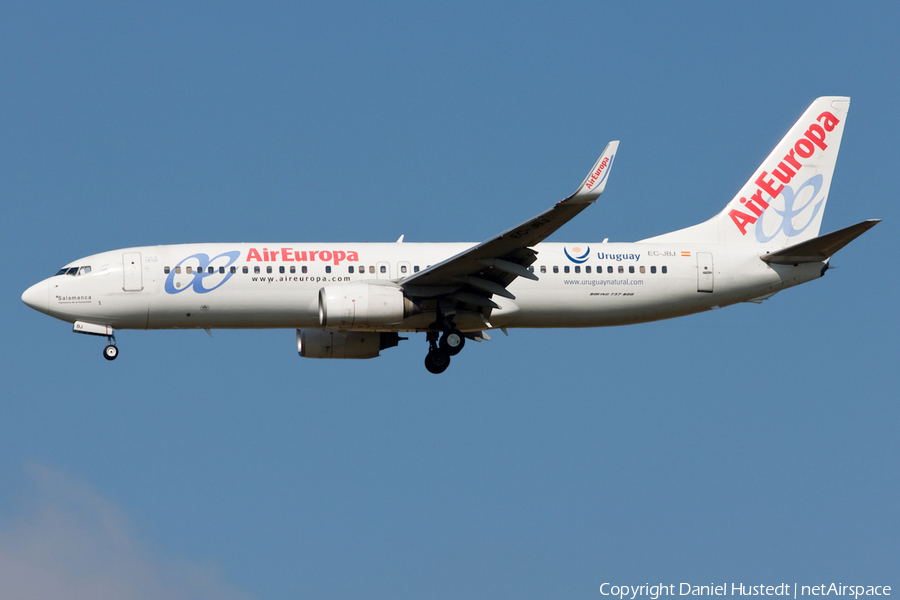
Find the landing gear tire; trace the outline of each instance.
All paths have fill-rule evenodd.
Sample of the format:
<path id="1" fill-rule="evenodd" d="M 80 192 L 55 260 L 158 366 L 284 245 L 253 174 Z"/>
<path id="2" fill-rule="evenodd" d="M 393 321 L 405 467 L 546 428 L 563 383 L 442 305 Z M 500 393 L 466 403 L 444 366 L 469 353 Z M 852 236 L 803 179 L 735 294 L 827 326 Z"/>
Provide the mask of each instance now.
<path id="1" fill-rule="evenodd" d="M 444 333 L 440 339 L 440 349 L 447 353 L 450 356 L 454 356 L 460 352 L 463 348 L 465 343 L 465 338 L 459 330 L 455 329 L 450 329 Z"/>
<path id="2" fill-rule="evenodd" d="M 119 352 L 116 346 L 110 344 L 104 348 L 103 353 L 104 358 L 110 361 L 115 360 L 117 357 Z"/>
<path id="3" fill-rule="evenodd" d="M 446 370 L 450 363 L 450 355 L 446 352 L 440 349 L 436 349 L 428 352 L 425 359 L 425 366 L 428 371 L 434 374 L 440 374 Z"/>

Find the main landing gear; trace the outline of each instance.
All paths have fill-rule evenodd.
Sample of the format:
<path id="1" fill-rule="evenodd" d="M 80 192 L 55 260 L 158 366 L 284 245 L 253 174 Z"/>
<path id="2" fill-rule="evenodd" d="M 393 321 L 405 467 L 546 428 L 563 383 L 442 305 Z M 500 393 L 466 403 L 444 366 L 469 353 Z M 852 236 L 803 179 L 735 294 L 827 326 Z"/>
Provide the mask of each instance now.
<path id="1" fill-rule="evenodd" d="M 433 374 L 439 374 L 445 371 L 450 363 L 450 359 L 461 351 L 465 343 L 465 338 L 452 321 L 448 320 L 441 324 L 442 334 L 437 331 L 433 324 L 431 329 L 427 334 L 427 340 L 429 344 L 429 350 L 425 360 L 426 369 Z"/>

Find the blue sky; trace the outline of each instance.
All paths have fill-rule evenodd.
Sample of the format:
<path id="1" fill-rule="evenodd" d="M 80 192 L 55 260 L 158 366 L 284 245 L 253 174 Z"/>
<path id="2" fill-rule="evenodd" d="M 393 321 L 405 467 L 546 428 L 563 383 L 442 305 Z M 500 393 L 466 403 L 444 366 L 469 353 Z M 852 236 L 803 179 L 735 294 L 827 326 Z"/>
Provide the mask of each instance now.
<path id="1" fill-rule="evenodd" d="M 6 2 L 0 9 L 0 243 L 6 259 L 0 370 L 0 584 L 9 598 L 598 598 L 600 583 L 838 583 L 900 586 L 900 462 L 895 255 L 897 126 L 899 9 L 890 4 L 802 3 L 454 3 L 137 3 Z M 666 322 L 612 329 L 514 331 L 466 349 L 440 378 L 426 373 L 421 334 L 369 362 L 300 360 L 290 331 L 120 332 L 118 361 L 101 359 L 102 340 L 73 335 L 69 326 L 32 311 L 20 302 L 21 291 L 77 257 L 120 247 L 202 241 L 435 241 L 479 241 L 533 216 L 574 190 L 608 140 L 623 141 L 604 197 L 551 238 L 565 242 L 632 241 L 699 222 L 719 211 L 813 99 L 823 94 L 853 97 L 823 228 L 827 232 L 873 217 L 885 221 L 837 255 L 828 276 L 767 301 Z"/>

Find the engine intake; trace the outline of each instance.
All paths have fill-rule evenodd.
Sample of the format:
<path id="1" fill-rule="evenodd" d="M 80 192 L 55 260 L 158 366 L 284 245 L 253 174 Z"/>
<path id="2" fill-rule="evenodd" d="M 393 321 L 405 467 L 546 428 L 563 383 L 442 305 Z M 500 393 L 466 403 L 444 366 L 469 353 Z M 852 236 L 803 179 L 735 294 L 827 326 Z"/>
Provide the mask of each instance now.
<path id="1" fill-rule="evenodd" d="M 327 330 L 321 330 L 297 329 L 297 345 L 300 356 L 306 358 L 359 359 L 373 358 L 380 355 L 380 350 L 399 345 L 400 336 L 394 332 L 343 332 Z"/>
<path id="2" fill-rule="evenodd" d="M 417 314 L 422 311 L 405 296 L 401 288 L 361 283 L 352 283 L 320 288 L 318 303 L 320 326 L 332 328 L 372 327 L 397 324 L 410 315 Z"/>

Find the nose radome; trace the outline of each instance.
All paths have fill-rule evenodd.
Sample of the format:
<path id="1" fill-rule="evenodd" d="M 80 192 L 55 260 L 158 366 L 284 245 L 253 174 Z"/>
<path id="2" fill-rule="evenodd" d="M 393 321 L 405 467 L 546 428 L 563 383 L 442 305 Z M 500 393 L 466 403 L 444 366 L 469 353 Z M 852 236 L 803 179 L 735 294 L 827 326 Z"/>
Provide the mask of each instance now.
<path id="1" fill-rule="evenodd" d="M 47 313 L 49 309 L 49 283 L 46 279 L 26 289 L 22 296 L 22 301 L 31 308 L 43 313 Z"/>

